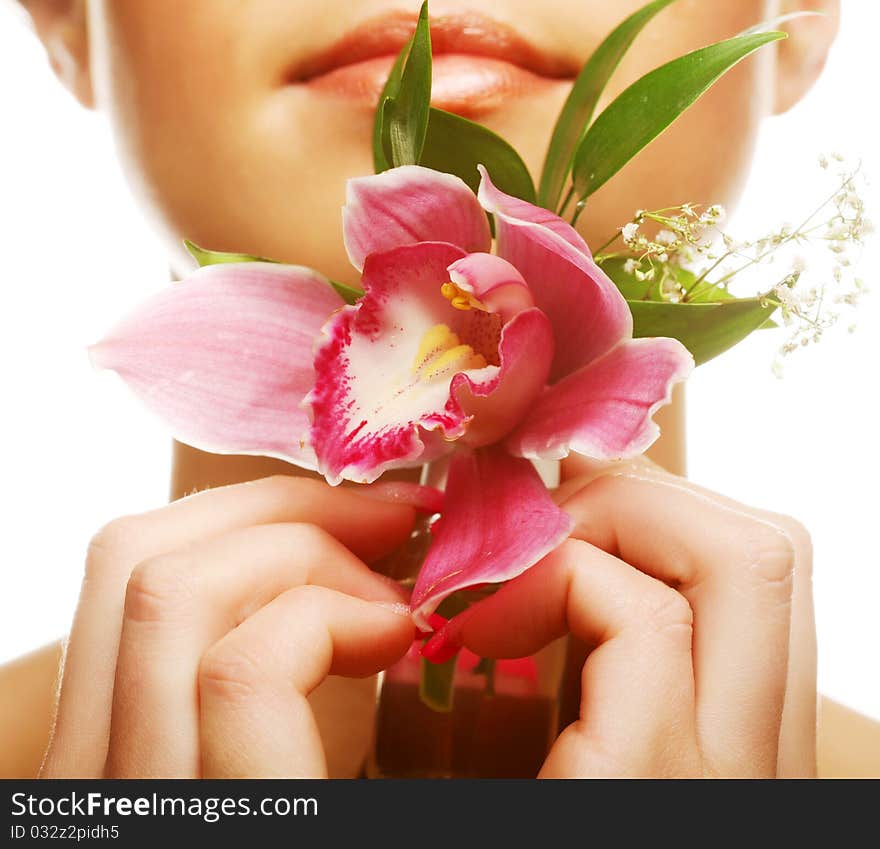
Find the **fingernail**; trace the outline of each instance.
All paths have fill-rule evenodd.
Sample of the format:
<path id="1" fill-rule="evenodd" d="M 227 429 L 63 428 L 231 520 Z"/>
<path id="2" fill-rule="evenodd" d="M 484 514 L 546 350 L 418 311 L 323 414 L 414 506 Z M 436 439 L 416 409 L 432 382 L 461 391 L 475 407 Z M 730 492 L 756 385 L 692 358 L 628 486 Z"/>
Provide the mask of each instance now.
<path id="1" fill-rule="evenodd" d="M 457 638 L 447 626 L 438 631 L 425 643 L 420 652 L 423 657 L 430 662 L 436 664 L 444 663 L 454 658 L 461 648 Z"/>
<path id="2" fill-rule="evenodd" d="M 389 503 L 412 507 L 422 513 L 429 515 L 441 512 L 443 505 L 443 492 L 433 487 L 400 481 L 390 481 L 357 488 L 355 491 L 366 497 Z"/>

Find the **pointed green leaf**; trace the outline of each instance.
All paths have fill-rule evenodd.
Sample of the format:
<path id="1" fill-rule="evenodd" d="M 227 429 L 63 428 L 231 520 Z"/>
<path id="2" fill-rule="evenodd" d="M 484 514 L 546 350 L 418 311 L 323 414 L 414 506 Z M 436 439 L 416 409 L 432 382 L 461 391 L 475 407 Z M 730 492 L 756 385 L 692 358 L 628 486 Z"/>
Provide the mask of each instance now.
<path id="1" fill-rule="evenodd" d="M 644 76 L 628 88 L 599 115 L 579 145 L 575 155 L 572 178 L 577 198 L 583 200 L 600 188 L 650 142 L 659 135 L 706 92 L 719 78 L 744 58 L 765 45 L 786 38 L 786 33 L 776 31 L 738 36 L 698 50 L 670 62 Z"/>
<path id="2" fill-rule="evenodd" d="M 655 15 L 676 0 L 655 0 L 628 17 L 602 42 L 583 67 L 576 80 L 556 123 L 542 172 L 538 194 L 538 204 L 551 210 L 557 208 L 562 190 L 571 169 L 574 153 L 592 118 L 599 99 L 609 80 L 639 33 Z"/>
<path id="3" fill-rule="evenodd" d="M 401 75 L 398 92 L 389 104 L 385 104 L 383 119 L 383 132 L 387 130 L 392 166 L 418 164 L 424 146 L 429 117 L 432 66 L 431 43 L 427 1 L 422 6 L 418 21 Z"/>
<path id="4" fill-rule="evenodd" d="M 235 253 L 230 253 L 207 250 L 197 245 L 189 240 L 184 240 L 184 244 L 187 250 L 195 259 L 200 267 L 219 264 L 230 263 L 255 262 L 263 262 L 276 263 L 277 261 L 250 255 Z"/>
<path id="5" fill-rule="evenodd" d="M 707 280 L 703 280 L 697 283 L 697 277 L 692 272 L 688 272 L 689 282 L 679 277 L 679 281 L 682 283 L 688 294 L 686 299 L 688 303 L 716 303 L 722 301 L 736 300 L 735 296 L 730 293 L 729 290 L 711 283 Z"/>
<path id="6" fill-rule="evenodd" d="M 373 143 L 372 141 L 374 170 L 377 174 L 389 169 L 391 166 L 385 153 L 383 140 L 385 136 L 385 110 L 397 94 L 399 90 L 403 65 L 410 46 L 408 42 L 401 50 L 394 64 L 378 101 L 373 124 Z"/>
<path id="7" fill-rule="evenodd" d="M 347 304 L 352 305 L 364 295 L 364 291 L 333 280 L 329 280 L 331 285 L 341 297 L 345 300 Z"/>
<path id="8" fill-rule="evenodd" d="M 767 303 L 763 297 L 735 299 L 717 303 L 677 303 L 628 300 L 634 323 L 634 334 L 636 338 L 660 336 L 676 338 L 692 353 L 697 365 L 701 365 L 731 348 L 765 324 L 777 308 L 775 304 Z"/>
<path id="9" fill-rule="evenodd" d="M 520 156 L 509 143 L 483 126 L 451 113 L 431 107 L 428 130 L 420 164 L 433 169 L 457 175 L 476 192 L 480 181 L 477 165 L 482 164 L 486 167 L 493 182 L 504 192 L 533 203 L 535 199 L 535 189 L 527 168 Z"/>

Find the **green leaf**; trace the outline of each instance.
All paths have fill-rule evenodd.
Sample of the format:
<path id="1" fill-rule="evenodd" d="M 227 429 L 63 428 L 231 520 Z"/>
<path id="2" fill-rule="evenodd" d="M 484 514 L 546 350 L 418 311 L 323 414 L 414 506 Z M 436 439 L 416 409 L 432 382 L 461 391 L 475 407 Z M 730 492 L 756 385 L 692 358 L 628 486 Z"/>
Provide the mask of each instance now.
<path id="1" fill-rule="evenodd" d="M 431 663 L 422 657 L 421 664 L 420 687 L 419 691 L 421 701 L 430 708 L 439 712 L 448 712 L 452 710 L 454 691 L 454 676 L 458 655 L 445 663 L 437 664 Z"/>
<path id="2" fill-rule="evenodd" d="M 713 284 L 706 280 L 703 280 L 697 283 L 697 277 L 691 272 L 687 272 L 690 279 L 690 283 L 684 282 L 684 287 L 688 293 L 687 300 L 688 303 L 716 303 L 720 301 L 725 301 L 736 300 L 736 297 L 723 287 Z"/>
<path id="3" fill-rule="evenodd" d="M 659 336 L 676 338 L 684 344 L 694 356 L 697 365 L 704 363 L 734 346 L 756 330 L 777 326 L 771 317 L 778 307 L 765 301 L 764 296 L 738 299 L 727 290 L 707 281 L 697 282 L 697 276 L 687 269 L 665 266 L 668 272 L 674 274 L 681 287 L 694 292 L 693 298 L 684 304 L 650 299 L 656 281 L 641 281 L 624 270 L 626 257 L 613 257 L 603 261 L 600 266 L 614 282 L 628 302 L 634 321 L 634 338 Z"/>
<path id="4" fill-rule="evenodd" d="M 331 285 L 341 297 L 345 300 L 347 304 L 352 305 L 360 298 L 364 295 L 364 291 L 333 280 L 329 280 Z"/>
<path id="5" fill-rule="evenodd" d="M 502 191 L 533 203 L 535 199 L 535 188 L 527 168 L 520 156 L 509 143 L 485 127 L 454 114 L 431 107 L 427 134 L 420 164 L 436 170 L 457 175 L 476 193 L 480 179 L 476 166 L 483 163 L 493 181 Z"/>
<path id="6" fill-rule="evenodd" d="M 374 170 L 377 174 L 387 170 L 391 167 L 385 153 L 383 140 L 385 136 L 385 111 L 387 106 L 398 95 L 403 65 L 409 49 L 409 43 L 400 50 L 379 99 L 374 117 L 373 130 L 373 152 Z"/>
<path id="7" fill-rule="evenodd" d="M 776 31 L 738 36 L 698 50 L 670 62 L 647 74 L 628 88 L 605 109 L 592 125 L 579 145 L 575 155 L 572 176 L 576 196 L 582 201 L 601 187 L 649 143 L 660 134 L 694 103 L 726 72 L 747 56 L 765 45 L 787 37 L 785 33 Z"/>
<path id="8" fill-rule="evenodd" d="M 197 245 L 189 240 L 184 240 L 184 244 L 187 250 L 194 258 L 201 267 L 219 264 L 230 263 L 255 262 L 262 262 L 277 263 L 277 261 L 249 255 L 237 253 L 230 253 L 207 250 Z"/>
<path id="9" fill-rule="evenodd" d="M 655 0 L 627 18 L 602 42 L 583 67 L 576 80 L 556 123 L 544 164 L 538 194 L 538 204 L 552 210 L 557 208 L 563 187 L 570 172 L 575 151 L 591 120 L 600 97 L 612 75 L 640 32 L 655 15 L 676 0 Z"/>
<path id="10" fill-rule="evenodd" d="M 398 92 L 389 102 L 385 101 L 383 107 L 383 133 L 387 130 L 392 165 L 397 166 L 418 164 L 423 150 L 428 125 L 430 104 L 432 64 L 431 43 L 427 1 L 422 6 L 418 21 L 401 75 Z"/>
<path id="11" fill-rule="evenodd" d="M 638 338 L 660 336 L 676 338 L 692 353 L 697 365 L 701 365 L 733 347 L 767 322 L 777 308 L 775 304 L 767 303 L 763 297 L 734 299 L 716 303 L 677 303 L 628 300 L 634 323 L 634 336 Z"/>

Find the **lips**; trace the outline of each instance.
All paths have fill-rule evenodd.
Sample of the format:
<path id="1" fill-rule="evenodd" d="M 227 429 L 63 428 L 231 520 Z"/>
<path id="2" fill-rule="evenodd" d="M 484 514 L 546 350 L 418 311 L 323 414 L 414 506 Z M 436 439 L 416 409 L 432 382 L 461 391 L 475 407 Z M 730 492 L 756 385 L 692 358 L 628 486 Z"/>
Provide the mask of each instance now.
<path id="1" fill-rule="evenodd" d="M 538 92 L 563 80 L 571 80 L 578 70 L 571 63 L 538 50 L 514 30 L 477 13 L 468 13 L 431 19 L 431 30 L 433 57 L 432 105 L 468 117 L 474 117 L 493 110 L 509 99 Z M 395 58 L 414 30 L 417 18 L 409 14 L 399 13 L 367 21 L 326 50 L 310 58 L 291 73 L 288 82 L 318 93 L 328 93 L 343 97 L 365 109 L 374 110 Z"/>

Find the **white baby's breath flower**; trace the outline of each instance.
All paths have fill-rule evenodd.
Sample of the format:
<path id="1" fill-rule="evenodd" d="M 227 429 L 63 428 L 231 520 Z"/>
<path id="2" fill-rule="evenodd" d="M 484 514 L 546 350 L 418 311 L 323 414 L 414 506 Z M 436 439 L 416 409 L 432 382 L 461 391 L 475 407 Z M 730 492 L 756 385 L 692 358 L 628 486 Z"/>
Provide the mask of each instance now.
<path id="1" fill-rule="evenodd" d="M 701 215 L 699 220 L 705 224 L 715 225 L 721 223 L 726 217 L 726 210 L 721 204 L 713 204 Z"/>
<path id="2" fill-rule="evenodd" d="M 630 222 L 621 229 L 622 236 L 625 242 L 629 243 L 634 242 L 638 234 L 639 225 L 634 222 Z"/>
<path id="3" fill-rule="evenodd" d="M 842 221 L 837 221 L 830 226 L 827 233 L 827 238 L 833 241 L 844 241 L 850 238 L 852 231 L 848 224 Z"/>
<path id="4" fill-rule="evenodd" d="M 801 303 L 801 296 L 790 286 L 786 284 L 778 285 L 774 290 L 774 294 L 784 308 L 791 309 L 795 309 L 799 307 Z"/>
<path id="5" fill-rule="evenodd" d="M 624 271 L 640 281 L 654 281 L 645 297 L 687 304 L 696 292 L 706 292 L 703 281 L 735 294 L 732 285 L 751 272 L 764 273 L 755 288 L 765 294 L 765 304 L 778 306 L 776 321 L 789 330 L 772 369 L 781 376 L 781 359 L 822 339 L 840 317 L 839 312 L 856 308 L 865 289 L 863 282 L 853 274 L 867 236 L 874 230 L 859 192 L 864 181 L 858 167 L 848 170 L 842 156 L 829 154 L 819 158 L 819 165 L 840 182 L 821 207 L 799 225 L 787 222 L 774 231 L 739 242 L 720 228 L 726 212 L 720 204 L 702 208 L 690 203 L 654 211 L 641 210 L 618 232 L 626 244 Z M 692 273 L 699 282 L 691 289 L 681 286 L 680 267 Z M 639 231 L 645 222 L 657 226 L 657 236 L 649 237 Z M 768 276 L 780 282 L 772 289 L 768 284 Z"/>

